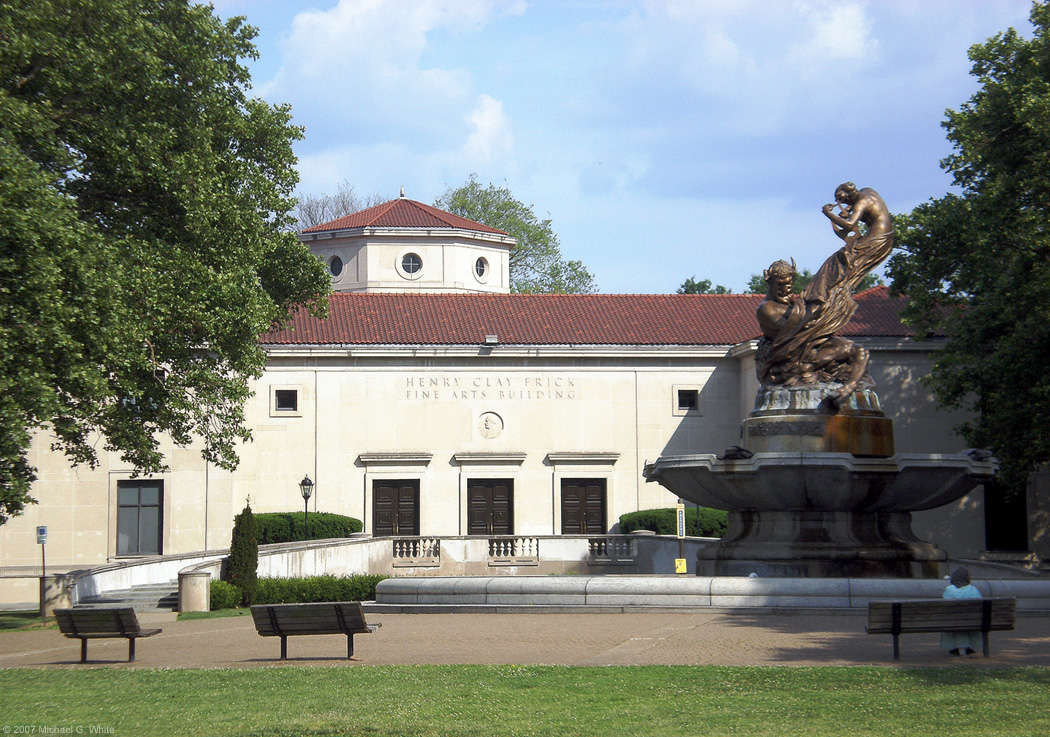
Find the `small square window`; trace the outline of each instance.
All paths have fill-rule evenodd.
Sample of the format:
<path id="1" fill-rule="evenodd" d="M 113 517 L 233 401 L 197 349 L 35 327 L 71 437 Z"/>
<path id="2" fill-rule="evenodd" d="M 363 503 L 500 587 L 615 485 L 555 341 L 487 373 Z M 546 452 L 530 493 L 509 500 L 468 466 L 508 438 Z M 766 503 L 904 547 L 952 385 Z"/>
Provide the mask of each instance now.
<path id="1" fill-rule="evenodd" d="M 298 412 L 298 391 L 294 389 L 278 389 L 274 391 L 274 408 L 276 412 Z"/>
<path id="2" fill-rule="evenodd" d="M 288 386 L 281 387 L 279 386 L 270 388 L 270 417 L 297 417 L 301 416 L 301 411 L 299 405 L 299 396 L 300 388 Z"/>
<path id="3" fill-rule="evenodd" d="M 698 416 L 703 415 L 703 401 L 701 397 L 701 386 L 695 384 L 691 385 L 672 385 L 671 400 L 671 408 L 673 416 Z"/>
<path id="4" fill-rule="evenodd" d="M 699 403 L 699 394 L 698 390 L 692 389 L 679 389 L 677 392 L 677 406 L 679 410 L 688 411 L 694 411 L 698 409 Z"/>

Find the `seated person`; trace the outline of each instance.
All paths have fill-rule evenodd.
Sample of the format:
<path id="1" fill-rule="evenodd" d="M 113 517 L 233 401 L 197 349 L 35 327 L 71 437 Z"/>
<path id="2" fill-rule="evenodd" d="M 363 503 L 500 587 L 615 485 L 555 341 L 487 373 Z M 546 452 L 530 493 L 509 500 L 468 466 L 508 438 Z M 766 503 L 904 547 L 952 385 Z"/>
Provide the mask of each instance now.
<path id="1" fill-rule="evenodd" d="M 980 631 L 970 631 L 966 632 L 941 632 L 941 648 L 956 656 L 973 654 L 982 642 L 982 636 Z M 950 574 L 950 582 L 943 594 L 943 599 L 979 599 L 983 597 L 978 589 L 971 584 L 969 570 L 964 567 L 959 567 Z"/>

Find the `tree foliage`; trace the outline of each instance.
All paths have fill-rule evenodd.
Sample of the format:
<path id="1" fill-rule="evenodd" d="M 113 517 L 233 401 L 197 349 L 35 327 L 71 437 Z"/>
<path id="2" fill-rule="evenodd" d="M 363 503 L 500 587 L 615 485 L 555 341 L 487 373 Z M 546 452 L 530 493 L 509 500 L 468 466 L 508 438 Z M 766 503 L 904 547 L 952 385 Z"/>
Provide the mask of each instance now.
<path id="1" fill-rule="evenodd" d="M 338 187 L 335 194 L 303 195 L 298 198 L 295 211 L 296 221 L 296 229 L 300 231 L 321 224 L 328 222 L 383 203 L 382 197 L 377 191 L 364 196 L 357 195 L 354 187 L 348 180 L 344 180 Z"/>
<path id="2" fill-rule="evenodd" d="M 973 410 L 973 418 L 958 428 L 970 446 L 991 448 L 1002 462 L 1002 480 L 1009 489 L 1021 490 L 1032 469 L 1050 459 L 1050 376 L 1046 370 L 1050 362 L 1050 3 L 1038 2 L 1032 8 L 1033 37 L 1027 41 L 1011 29 L 969 49 L 973 75 L 980 80 L 980 89 L 957 110 L 949 110 L 944 125 L 955 152 L 941 163 L 962 191 L 926 202 L 897 220 L 899 251 L 888 264 L 893 290 L 909 296 L 908 318 L 924 333 L 941 330 L 949 336 L 927 380 L 941 406 Z"/>
<path id="3" fill-rule="evenodd" d="M 236 465 L 235 445 L 249 437 L 242 412 L 250 378 L 261 374 L 264 358 L 257 336 L 286 317 L 292 306 L 306 303 L 322 314 L 329 284 L 322 264 L 290 233 L 295 175 L 292 142 L 301 136 L 286 108 L 248 97 L 249 75 L 239 59 L 255 57 L 254 30 L 236 19 L 223 23 L 206 7 L 179 0 L 25 0 L 0 4 L 0 523 L 24 507 L 35 473 L 26 455 L 34 433 L 47 428 L 71 462 L 95 464 L 99 447 L 120 452 L 122 459 L 145 473 L 164 467 L 158 436 L 164 432 L 180 445 L 203 437 L 207 459 L 229 469 Z"/>
<path id="4" fill-rule="evenodd" d="M 515 238 L 517 242 L 510 255 L 510 279 L 511 291 L 517 293 L 589 293 L 597 291 L 593 277 L 580 261 L 563 259 L 559 242 L 549 219 L 541 220 L 533 213 L 532 208 L 515 199 L 507 188 L 500 188 L 490 183 L 487 187 L 481 187 L 473 173 L 466 184 L 455 189 L 449 188 L 433 205 L 438 208 L 504 231 Z"/>
<path id="5" fill-rule="evenodd" d="M 680 294 L 731 294 L 732 290 L 727 288 L 720 284 L 715 285 L 708 279 L 696 280 L 695 275 L 685 280 L 675 293 Z"/>
<path id="6" fill-rule="evenodd" d="M 228 581 L 240 590 L 243 604 L 250 607 L 255 601 L 257 589 L 258 549 L 258 525 L 248 502 L 245 507 L 235 518 L 227 567 Z"/>

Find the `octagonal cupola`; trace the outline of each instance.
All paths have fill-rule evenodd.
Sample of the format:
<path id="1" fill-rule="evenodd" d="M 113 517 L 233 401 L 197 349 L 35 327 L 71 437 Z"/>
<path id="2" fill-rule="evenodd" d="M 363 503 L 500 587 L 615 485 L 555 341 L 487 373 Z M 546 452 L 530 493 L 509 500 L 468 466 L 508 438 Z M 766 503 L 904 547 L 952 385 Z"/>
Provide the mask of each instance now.
<path id="1" fill-rule="evenodd" d="M 402 194 L 400 198 L 303 230 L 299 237 L 327 265 L 335 292 L 509 293 L 509 254 L 516 241 L 503 231 L 407 198 Z"/>

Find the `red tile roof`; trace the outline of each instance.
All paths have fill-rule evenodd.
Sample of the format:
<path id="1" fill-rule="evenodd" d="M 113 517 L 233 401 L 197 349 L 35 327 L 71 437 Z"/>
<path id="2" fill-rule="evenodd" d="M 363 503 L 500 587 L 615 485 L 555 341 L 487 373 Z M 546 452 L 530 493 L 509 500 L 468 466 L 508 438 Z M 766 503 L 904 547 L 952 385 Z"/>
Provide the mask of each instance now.
<path id="1" fill-rule="evenodd" d="M 888 286 L 877 286 L 853 296 L 858 308 L 851 320 L 839 333 L 844 336 L 889 337 L 911 337 L 915 331 L 901 322 L 901 315 L 906 303 L 906 297 L 890 297 Z"/>
<path id="2" fill-rule="evenodd" d="M 302 231 L 308 233 L 371 227 L 446 229 L 461 229 L 501 235 L 508 235 L 505 231 L 497 229 L 410 199 L 400 198 L 337 219 L 326 223 L 313 226 Z"/>
<path id="3" fill-rule="evenodd" d="M 754 312 L 762 297 L 758 295 L 516 295 L 380 293 L 336 293 L 330 299 L 330 316 L 322 322 L 301 311 L 295 315 L 289 328 L 272 331 L 262 337 L 264 345 L 482 345 L 486 335 L 496 335 L 501 345 L 733 345 L 759 336 Z M 857 295 L 858 310 L 842 334 L 850 336 L 894 337 L 910 335 L 910 331 L 898 321 L 903 299 L 890 298 L 884 286 Z"/>

